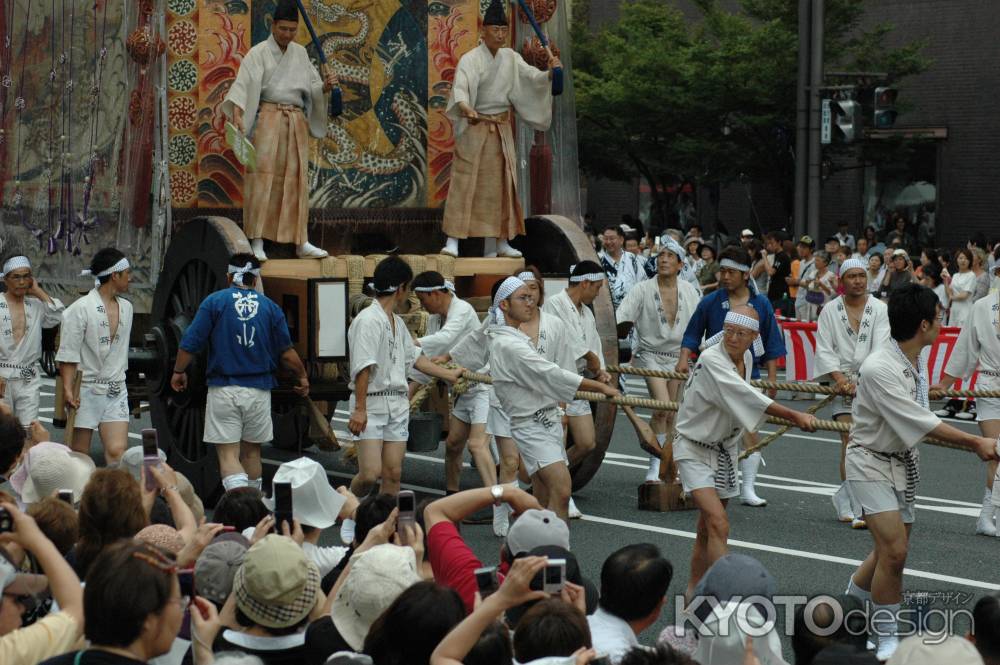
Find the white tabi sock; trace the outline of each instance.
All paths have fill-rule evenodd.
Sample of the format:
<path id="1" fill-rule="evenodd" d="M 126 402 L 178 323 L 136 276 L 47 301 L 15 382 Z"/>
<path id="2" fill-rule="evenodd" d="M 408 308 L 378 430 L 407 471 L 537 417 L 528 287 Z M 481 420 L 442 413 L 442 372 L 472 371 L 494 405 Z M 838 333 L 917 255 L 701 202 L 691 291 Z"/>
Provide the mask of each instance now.
<path id="1" fill-rule="evenodd" d="M 854 596 L 866 603 L 871 601 L 871 593 L 869 590 L 865 590 L 860 587 L 854 582 L 853 577 L 850 577 L 848 585 L 845 594 Z"/>
<path id="2" fill-rule="evenodd" d="M 660 458 L 651 456 L 645 479 L 646 482 L 654 482 L 659 480 L 660 462 Z M 666 440 L 666 433 L 656 434 L 656 439 L 662 448 L 665 444 Z"/>
<path id="3" fill-rule="evenodd" d="M 900 603 L 882 605 L 872 603 L 873 610 L 871 624 L 878 645 L 876 656 L 880 661 L 886 661 L 892 656 L 899 644 L 897 619 L 900 609 Z"/>
<path id="4" fill-rule="evenodd" d="M 259 477 L 254 479 L 248 479 L 248 486 L 256 489 L 262 492 L 262 479 L 263 478 Z"/>
<path id="5" fill-rule="evenodd" d="M 228 491 L 236 488 L 249 486 L 249 481 L 247 473 L 238 473 L 227 476 L 222 479 L 222 483 L 225 490 Z"/>

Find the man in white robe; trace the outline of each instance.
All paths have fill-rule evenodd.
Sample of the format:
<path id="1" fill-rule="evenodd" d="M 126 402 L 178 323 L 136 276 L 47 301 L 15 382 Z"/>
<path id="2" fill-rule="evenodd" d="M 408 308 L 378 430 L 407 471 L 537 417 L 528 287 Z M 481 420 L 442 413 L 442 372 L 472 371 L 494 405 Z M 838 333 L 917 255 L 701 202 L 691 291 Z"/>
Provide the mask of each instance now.
<path id="1" fill-rule="evenodd" d="M 739 494 L 736 473 L 740 442 L 744 433 L 758 429 L 768 415 L 790 420 L 805 431 L 815 431 L 815 417 L 787 408 L 750 385 L 754 356 L 750 350 L 756 343 L 759 347 L 759 319 L 756 309 L 747 305 L 736 305 L 726 314 L 723 331 L 705 341 L 705 349 L 690 370 L 677 416 L 674 453 L 684 491 L 691 496 L 699 512 L 687 594 L 689 601 L 697 583 L 712 564 L 727 552 L 729 525 L 726 507 L 729 499 Z"/>
<path id="2" fill-rule="evenodd" d="M 525 124 L 537 131 L 546 131 L 551 123 L 551 70 L 561 66 L 558 58 L 551 56 L 548 71 L 542 71 L 526 63 L 518 52 L 504 46 L 509 36 L 509 26 L 502 0 L 493 0 L 484 15 L 480 44 L 460 57 L 446 111 L 454 126 L 455 144 L 448 195 L 445 206 L 442 229 L 448 239 L 441 253 L 458 257 L 458 239 L 483 237 L 487 239 L 486 255 L 520 257 L 521 253 L 509 245 L 508 241 L 524 233 L 523 213 L 517 193 L 517 160 L 510 116 L 511 108 Z M 495 239 L 495 252 L 490 248 Z"/>
<path id="3" fill-rule="evenodd" d="M 977 389 L 988 390 L 1000 390 L 1000 288 L 974 303 L 971 314 L 962 329 L 946 365 L 945 373 L 931 391 L 949 389 L 958 378 L 968 379 L 978 369 Z M 980 515 L 977 521 L 976 535 L 997 536 L 996 512 L 1000 505 L 1000 471 L 996 462 L 989 462 L 988 466 L 986 486 Z M 1000 435 L 1000 398 L 976 398 L 977 418 L 983 436 L 996 439 Z M 991 268 L 995 283 L 1000 281 L 1000 262 Z"/>
<path id="4" fill-rule="evenodd" d="M 678 277 L 684 262 L 683 249 L 670 238 L 656 258 L 657 278 L 640 282 L 627 293 L 616 313 L 619 337 L 624 338 L 634 329 L 636 348 L 631 364 L 638 368 L 660 371 L 672 371 L 679 359 L 683 335 L 700 299 L 700 293 L 696 287 Z M 647 376 L 645 380 L 650 396 L 654 399 L 664 401 L 676 401 L 681 382 Z M 660 448 L 670 445 L 674 420 L 674 412 L 654 411 L 650 423 Z M 645 480 L 649 482 L 660 478 L 660 457 L 651 457 Z"/>
<path id="5" fill-rule="evenodd" d="M 491 310 L 492 324 L 487 333 L 490 340 L 490 365 L 494 389 L 504 411 L 510 418 L 511 434 L 517 445 L 527 473 L 532 479 L 533 493 L 539 501 L 566 521 L 572 481 L 569 471 L 558 404 L 573 401 L 577 390 L 598 392 L 611 397 L 619 395 L 618 390 L 603 383 L 583 378 L 543 358 L 531 344 L 530 338 L 514 326 L 532 319 L 535 302 L 522 280 L 509 276 L 497 289 Z"/>
<path id="6" fill-rule="evenodd" d="M 330 70 L 322 80 L 309 59 L 306 49 L 294 41 L 298 28 L 298 10 L 294 0 L 279 0 L 273 15 L 271 34 L 268 39 L 252 47 L 243 58 L 236 78 L 222 103 L 222 109 L 238 129 L 253 140 L 257 156 L 256 169 L 247 171 L 244 181 L 244 230 L 259 261 L 267 260 L 262 240 L 296 244 L 296 254 L 301 258 L 324 258 L 327 252 L 310 244 L 307 239 L 309 134 L 318 139 L 326 136 L 328 116 L 325 96 L 337 83 L 337 76 Z"/>
<path id="7" fill-rule="evenodd" d="M 496 484 L 496 468 L 487 443 L 486 426 L 489 410 L 489 393 L 485 384 L 471 383 L 465 393 L 455 396 L 446 441 L 445 467 L 446 493 L 459 492 L 463 453 L 467 445 L 485 487 L 489 488 Z M 428 271 L 415 276 L 412 286 L 423 308 L 430 314 L 425 335 L 417 340 L 416 344 L 427 357 L 433 360 L 447 356 L 466 335 L 479 329 L 481 324 L 474 307 L 456 295 L 453 284 L 436 271 Z M 427 376 L 414 371 L 410 377 L 419 383 L 427 383 Z M 481 371 L 483 366 L 472 366 L 473 371 Z"/>
<path id="8" fill-rule="evenodd" d="M 60 367 L 65 405 L 77 410 L 70 446 L 76 452 L 89 455 L 93 431 L 98 428 L 104 450 L 105 460 L 108 466 L 116 467 L 127 446 L 128 425 L 130 416 L 125 378 L 128 362 L 128 352 L 133 316 L 133 304 L 122 296 L 128 292 L 131 273 L 129 261 L 116 248 L 104 248 L 95 255 L 86 274 L 95 277 L 95 288 L 65 309 L 56 361 Z M 82 372 L 79 395 L 74 394 L 75 375 L 78 369 Z"/>
<path id="9" fill-rule="evenodd" d="M 834 420 L 851 423 L 851 401 L 856 389 L 857 375 L 861 364 L 873 351 L 890 342 L 891 338 L 886 305 L 867 292 L 867 263 L 856 259 L 848 259 L 841 268 L 840 278 L 844 288 L 844 294 L 825 305 L 819 316 L 817 327 L 814 381 L 831 380 L 841 394 L 836 399 L 833 415 Z M 832 497 L 839 521 L 851 523 L 853 528 L 865 528 L 860 507 L 850 494 L 846 481 L 845 463 L 848 434 L 841 434 L 842 447 L 840 465 L 841 485 Z"/>
<path id="10" fill-rule="evenodd" d="M 33 276 L 28 258 L 19 255 L 8 258 L 4 263 L 0 277 L 6 285 L 6 291 L 0 298 L 0 399 L 10 407 L 20 423 L 27 428 L 38 416 L 41 381 L 38 365 L 42 351 L 42 329 L 58 326 L 62 320 L 63 303 L 47 294 Z"/>
<path id="11" fill-rule="evenodd" d="M 874 544 L 873 550 L 853 574 L 846 592 L 872 604 L 872 631 L 878 643 L 877 656 L 880 661 L 889 660 L 898 645 L 897 621 L 902 595 L 902 581 L 915 513 L 915 499 L 919 475 L 918 443 L 928 436 L 967 448 L 985 461 L 998 458 L 994 440 L 969 434 L 941 422 L 928 408 L 928 383 L 926 363 L 921 357 L 921 349 L 934 343 L 940 330 L 941 306 L 932 290 L 916 284 L 907 284 L 893 291 L 887 307 L 892 341 L 873 352 L 861 365 L 852 411 L 853 420 L 846 460 L 847 481 L 853 495 L 860 504 Z"/>

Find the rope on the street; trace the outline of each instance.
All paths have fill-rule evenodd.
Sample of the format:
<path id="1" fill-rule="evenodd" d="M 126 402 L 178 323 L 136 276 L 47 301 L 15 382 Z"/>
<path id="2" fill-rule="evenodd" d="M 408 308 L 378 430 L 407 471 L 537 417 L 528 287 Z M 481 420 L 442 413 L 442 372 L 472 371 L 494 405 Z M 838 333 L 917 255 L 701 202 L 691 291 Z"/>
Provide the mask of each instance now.
<path id="1" fill-rule="evenodd" d="M 622 406 L 628 406 L 653 410 L 677 411 L 680 403 L 676 402 L 624 396 L 608 397 L 601 393 L 585 391 L 577 391 L 574 398 L 599 403 L 610 403 Z M 816 419 L 815 424 L 817 430 L 839 432 L 850 432 L 850 423 L 830 420 Z M 463 370 L 463 377 L 470 381 L 492 384 L 492 379 L 489 375 Z M 769 416 L 765 422 L 790 428 L 798 427 L 797 423 L 777 417 Z M 969 451 L 963 446 L 948 443 L 934 439 L 926 439 L 925 442 L 932 445 L 960 450 Z M 820 408 L 826 401 L 818 403 L 814 408 Z"/>
<path id="2" fill-rule="evenodd" d="M 754 380 L 749 382 L 756 387 L 791 392 L 799 392 L 812 394 L 839 395 L 838 389 L 832 386 L 826 386 L 810 382 L 775 382 L 763 380 Z M 687 380 L 688 374 L 683 372 L 652 370 L 625 365 L 612 365 L 605 368 L 610 373 L 626 374 L 645 377 L 675 380 Z M 933 391 L 931 396 L 975 398 L 1000 398 L 1000 390 L 959 390 L 949 389 L 940 391 Z"/>

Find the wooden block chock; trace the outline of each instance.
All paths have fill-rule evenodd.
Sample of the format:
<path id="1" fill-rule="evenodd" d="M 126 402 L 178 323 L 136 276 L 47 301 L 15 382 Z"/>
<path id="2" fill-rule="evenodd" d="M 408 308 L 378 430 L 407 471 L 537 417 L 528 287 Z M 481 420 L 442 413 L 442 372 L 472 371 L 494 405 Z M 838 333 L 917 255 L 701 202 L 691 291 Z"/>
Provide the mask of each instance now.
<path id="1" fill-rule="evenodd" d="M 696 508 L 693 501 L 685 495 L 681 483 L 675 480 L 670 482 L 654 481 L 644 483 L 638 487 L 638 509 L 659 512 L 686 510 L 692 510 Z"/>
<path id="2" fill-rule="evenodd" d="M 695 509 L 694 504 L 685 494 L 678 478 L 677 468 L 673 458 L 672 444 L 660 446 L 652 429 L 647 422 L 638 417 L 632 407 L 625 406 L 621 408 L 635 429 L 640 447 L 647 454 L 660 457 L 660 480 L 646 482 L 638 487 L 638 509 L 660 512 Z M 672 438 L 672 433 L 668 433 L 668 439 Z"/>

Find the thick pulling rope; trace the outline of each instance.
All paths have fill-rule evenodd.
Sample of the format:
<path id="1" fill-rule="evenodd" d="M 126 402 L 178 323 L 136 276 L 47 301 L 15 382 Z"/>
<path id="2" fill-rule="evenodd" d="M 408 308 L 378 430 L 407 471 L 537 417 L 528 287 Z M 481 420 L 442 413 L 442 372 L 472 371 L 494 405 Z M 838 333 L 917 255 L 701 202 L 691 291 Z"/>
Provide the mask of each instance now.
<path id="1" fill-rule="evenodd" d="M 789 426 L 785 425 L 758 442 L 757 444 L 746 449 L 739 455 L 739 460 L 745 459 L 750 455 L 761 450 L 769 445 L 792 428 Z M 830 403 L 837 395 L 829 395 L 821 401 L 810 407 L 805 412 L 813 415 L 820 409 Z"/>
<path id="2" fill-rule="evenodd" d="M 577 391 L 574 398 L 599 403 L 610 403 L 622 406 L 628 406 L 653 410 L 678 411 L 679 403 L 675 402 L 633 397 L 621 396 L 610 398 L 600 393 L 585 391 Z M 818 419 L 815 422 L 817 430 L 840 432 L 850 432 L 850 423 Z M 463 377 L 468 380 L 481 383 L 492 384 L 492 378 L 488 375 L 464 370 Z M 932 439 L 925 439 L 926 443 L 947 448 L 951 448 L 968 452 L 969 448 Z M 797 424 L 791 421 L 776 417 L 768 417 L 766 422 L 790 428 L 798 428 Z M 765 447 L 759 444 L 752 451 Z M 822 406 L 824 402 L 820 402 L 815 408 Z"/>
<path id="3" fill-rule="evenodd" d="M 806 382 L 776 382 L 761 380 L 755 380 L 750 382 L 753 386 L 766 389 L 814 394 L 836 395 L 840 394 L 835 387 Z M 609 373 L 675 380 L 687 380 L 687 373 L 672 371 L 660 371 L 634 367 L 627 365 L 612 365 L 605 368 Z M 932 396 L 977 398 L 1000 398 L 1000 390 L 956 390 L 950 389 L 942 391 L 931 391 Z"/>

